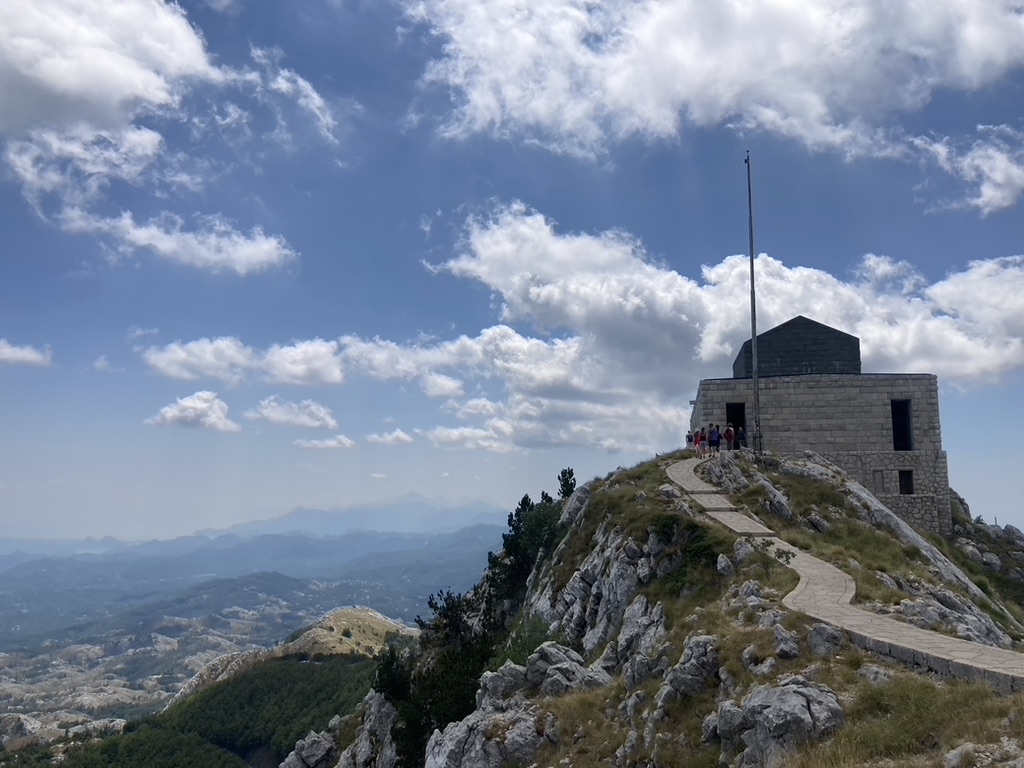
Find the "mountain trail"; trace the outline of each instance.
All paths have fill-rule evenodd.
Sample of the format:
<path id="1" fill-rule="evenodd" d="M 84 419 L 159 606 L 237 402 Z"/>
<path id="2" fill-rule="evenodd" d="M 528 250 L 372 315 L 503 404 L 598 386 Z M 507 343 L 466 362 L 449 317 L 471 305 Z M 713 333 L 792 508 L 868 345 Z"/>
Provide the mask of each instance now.
<path id="1" fill-rule="evenodd" d="M 782 600 L 785 606 L 848 632 L 853 643 L 862 648 L 941 675 L 971 681 L 986 681 L 1003 693 L 1024 692 L 1024 653 L 996 648 L 926 630 L 861 609 L 851 604 L 856 592 L 853 579 L 835 567 L 776 538 L 771 530 L 744 514 L 713 486 L 697 477 L 694 470 L 699 464 L 713 459 L 690 458 L 669 466 L 666 471 L 670 479 L 702 508 L 705 514 L 739 535 L 762 538 L 794 555 L 788 564 L 799 576 L 799 584 Z"/>

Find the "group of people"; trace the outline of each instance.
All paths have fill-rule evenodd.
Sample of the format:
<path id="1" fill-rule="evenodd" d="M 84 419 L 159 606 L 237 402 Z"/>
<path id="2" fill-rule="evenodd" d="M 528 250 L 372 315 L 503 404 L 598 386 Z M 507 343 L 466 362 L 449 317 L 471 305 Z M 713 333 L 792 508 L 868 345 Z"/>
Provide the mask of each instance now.
<path id="1" fill-rule="evenodd" d="M 730 422 L 723 433 L 717 424 L 709 423 L 707 427 L 701 427 L 699 431 L 688 431 L 686 435 L 687 447 L 693 447 L 701 459 L 720 454 L 723 442 L 728 450 L 738 450 L 747 444 L 746 438 L 742 425 L 735 430 Z"/>

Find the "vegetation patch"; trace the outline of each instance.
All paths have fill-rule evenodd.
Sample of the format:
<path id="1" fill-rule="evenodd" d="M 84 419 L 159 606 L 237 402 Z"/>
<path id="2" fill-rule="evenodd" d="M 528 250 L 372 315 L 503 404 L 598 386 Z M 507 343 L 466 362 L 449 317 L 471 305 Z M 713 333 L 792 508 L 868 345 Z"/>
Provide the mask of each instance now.
<path id="1" fill-rule="evenodd" d="M 888 682 L 873 686 L 863 682 L 852 703 L 846 707 L 847 725 L 828 742 L 804 749 L 787 764 L 795 768 L 844 767 L 877 764 L 884 760 L 897 760 L 895 764 L 906 765 L 900 759 L 911 756 L 930 757 L 937 762 L 943 753 L 967 741 L 982 743 L 996 741 L 1004 734 L 1001 723 L 1021 701 L 1019 697 L 1000 697 L 988 685 L 959 683 L 939 685 L 925 678 L 901 673 Z"/>
<path id="2" fill-rule="evenodd" d="M 294 657 L 269 660 L 192 696 L 166 712 L 130 725 L 126 734 L 71 750 L 63 765 L 69 768 L 106 768 L 197 765 L 225 766 L 277 766 L 310 730 L 321 730 L 335 714 L 346 714 L 354 708 L 369 689 L 375 663 L 368 659 L 354 656 L 333 656 L 317 660 Z"/>

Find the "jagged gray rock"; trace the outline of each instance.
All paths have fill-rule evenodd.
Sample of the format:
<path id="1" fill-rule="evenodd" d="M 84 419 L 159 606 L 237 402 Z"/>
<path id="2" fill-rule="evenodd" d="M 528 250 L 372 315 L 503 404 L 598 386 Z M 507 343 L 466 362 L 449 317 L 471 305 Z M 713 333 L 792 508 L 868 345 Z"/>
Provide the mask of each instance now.
<path id="1" fill-rule="evenodd" d="M 719 707 L 718 732 L 727 749 L 740 754 L 739 763 L 744 766 L 774 768 L 783 765 L 789 752 L 803 743 L 824 738 L 836 732 L 845 723 L 845 716 L 835 693 L 828 687 L 794 675 L 786 675 L 775 685 L 764 685 L 754 688 L 739 707 L 732 701 L 723 702 Z"/>
<path id="2" fill-rule="evenodd" d="M 758 627 L 762 629 L 771 629 L 783 622 L 787 614 L 783 611 L 776 609 L 770 609 L 761 613 L 758 622 Z"/>
<path id="3" fill-rule="evenodd" d="M 777 663 L 774 657 L 761 658 L 757 652 L 756 646 L 751 645 L 746 647 L 742 653 L 741 658 L 744 665 L 747 670 L 756 676 L 765 677 L 775 674 Z"/>
<path id="4" fill-rule="evenodd" d="M 343 752 L 338 763 L 338 768 L 394 768 L 397 764 L 397 752 L 392 736 L 392 729 L 398 717 L 397 710 L 387 700 L 382 693 L 371 690 L 362 702 L 363 720 L 354 740 Z"/>
<path id="5" fill-rule="evenodd" d="M 579 644 L 587 655 L 595 654 L 619 631 L 624 613 L 639 591 L 640 585 L 651 580 L 655 574 L 663 575 L 678 567 L 679 561 L 669 557 L 667 545 L 652 531 L 646 546 L 640 545 L 619 528 L 605 523 L 594 534 L 593 547 L 562 589 L 555 587 L 552 574 L 549 570 L 532 582 L 524 610 L 548 622 L 551 635 L 563 633 L 572 644 Z M 565 540 L 555 551 L 553 557 L 557 560 L 565 544 Z"/>
<path id="6" fill-rule="evenodd" d="M 574 524 L 582 514 L 589 502 L 592 493 L 590 484 L 585 484 L 576 488 L 576 489 L 565 503 L 563 507 L 559 522 L 561 525 L 570 526 Z"/>
<path id="7" fill-rule="evenodd" d="M 587 690 L 604 686 L 611 682 L 611 676 L 603 669 L 598 666 L 588 668 L 581 656 L 570 648 L 564 647 L 553 641 L 548 641 L 539 646 L 526 662 L 525 675 L 527 683 L 538 688 L 542 696 L 558 696 L 576 690 Z"/>
<path id="8" fill-rule="evenodd" d="M 862 485 L 849 477 L 836 466 L 817 453 L 806 451 L 807 461 L 786 461 L 780 467 L 781 471 L 791 474 L 814 478 L 845 489 L 856 502 L 852 505 L 861 519 L 874 526 L 888 531 L 899 539 L 905 545 L 917 548 L 928 559 L 938 576 L 948 583 L 960 586 L 976 599 L 986 599 L 984 594 L 962 570 L 950 561 L 933 545 L 914 530 L 911 526 L 882 504 Z"/>
<path id="9" fill-rule="evenodd" d="M 425 768 L 498 768 L 509 765 L 531 765 L 540 747 L 547 740 L 557 744 L 557 732 L 551 719 L 543 720 L 536 707 L 520 698 L 517 706 L 501 710 L 477 710 L 461 721 L 449 724 L 443 731 L 435 731 L 428 742 L 425 755 Z"/>
<path id="10" fill-rule="evenodd" d="M 760 473 L 752 470 L 753 484 L 762 488 L 768 493 L 768 499 L 763 503 L 765 508 L 774 515 L 786 520 L 792 520 L 794 515 L 787 498 L 766 478 Z"/>
<path id="11" fill-rule="evenodd" d="M 658 494 L 662 499 L 669 500 L 676 500 L 682 497 L 680 490 L 675 485 L 666 483 L 658 487 Z"/>
<path id="12" fill-rule="evenodd" d="M 527 676 L 525 667 L 508 660 L 495 672 L 484 672 L 480 680 L 480 686 L 476 695 L 476 704 L 478 709 L 490 709 L 495 708 L 514 694 L 527 686 Z"/>
<path id="13" fill-rule="evenodd" d="M 962 538 L 957 540 L 957 548 L 961 550 L 970 560 L 980 565 L 983 561 L 983 557 L 981 553 L 974 543 L 966 539 Z"/>
<path id="14" fill-rule="evenodd" d="M 813 529 L 822 534 L 827 534 L 831 532 L 832 526 L 829 522 L 819 515 L 815 513 L 811 513 L 806 516 L 805 520 Z"/>
<path id="15" fill-rule="evenodd" d="M 869 606 L 878 613 L 900 615 L 910 623 L 925 629 L 946 631 L 964 639 L 993 647 L 1012 648 L 1012 638 L 997 626 L 992 618 L 970 601 L 962 598 L 948 589 L 926 583 L 915 578 L 898 576 L 898 589 L 911 595 L 896 605 L 874 603 Z"/>
<path id="16" fill-rule="evenodd" d="M 712 712 L 705 717 L 702 722 L 702 735 L 701 739 L 702 743 L 709 743 L 719 738 L 718 729 L 718 712 Z"/>
<path id="17" fill-rule="evenodd" d="M 807 642 L 812 654 L 819 657 L 834 656 L 840 652 L 847 644 L 847 637 L 844 632 L 830 625 L 822 623 L 818 623 L 811 626 L 808 631 Z"/>
<path id="18" fill-rule="evenodd" d="M 994 571 L 1000 571 L 1002 568 L 1002 563 L 999 557 L 994 552 L 987 552 L 982 555 L 982 565 L 987 568 Z"/>
<path id="19" fill-rule="evenodd" d="M 735 574 L 735 568 L 731 560 L 724 554 L 720 554 L 718 557 L 716 566 L 719 574 L 725 578 L 732 578 Z"/>
<path id="20" fill-rule="evenodd" d="M 681 698 L 692 697 L 703 691 L 718 671 L 719 663 L 718 646 L 719 642 L 717 636 L 700 634 L 688 638 L 679 662 L 665 673 L 664 681 L 655 698 L 656 707 L 663 711 L 668 704 Z"/>
<path id="21" fill-rule="evenodd" d="M 901 591 L 900 587 L 894 579 L 885 572 L 876 570 L 874 574 L 886 587 L 894 591 Z"/>
<path id="22" fill-rule="evenodd" d="M 725 452 L 720 455 L 718 460 L 701 465 L 701 469 L 713 483 L 721 488 L 727 493 L 740 493 L 750 487 L 751 483 L 741 471 L 735 458 L 729 452 Z"/>
<path id="23" fill-rule="evenodd" d="M 737 563 L 742 565 L 756 553 L 750 538 L 742 537 L 736 540 L 734 544 L 734 557 Z"/>
<path id="24" fill-rule="evenodd" d="M 337 744 L 329 733 L 310 731 L 308 735 L 297 742 L 294 749 L 279 766 L 279 768 L 327 768 L 334 765 L 338 756 Z"/>
<path id="25" fill-rule="evenodd" d="M 1005 535 L 1014 541 L 1020 544 L 1024 544 L 1024 532 L 1012 525 L 1006 525 L 1003 529 Z"/>
<path id="26" fill-rule="evenodd" d="M 863 664 L 858 671 L 858 675 L 874 686 L 886 682 L 892 678 L 892 672 L 884 668 L 874 664 Z"/>
<path id="27" fill-rule="evenodd" d="M 776 645 L 776 655 L 781 659 L 790 659 L 797 658 L 801 652 L 796 634 L 787 630 L 780 624 L 774 624 L 774 630 Z"/>
<path id="28" fill-rule="evenodd" d="M 646 680 L 663 674 L 669 665 L 669 656 L 672 652 L 672 646 L 666 643 L 667 632 L 665 626 L 664 607 L 660 602 L 652 607 L 644 595 L 638 595 L 626 610 L 618 636 L 608 643 L 597 665 L 609 673 L 613 673 L 621 669 L 627 690 L 631 690 Z"/>

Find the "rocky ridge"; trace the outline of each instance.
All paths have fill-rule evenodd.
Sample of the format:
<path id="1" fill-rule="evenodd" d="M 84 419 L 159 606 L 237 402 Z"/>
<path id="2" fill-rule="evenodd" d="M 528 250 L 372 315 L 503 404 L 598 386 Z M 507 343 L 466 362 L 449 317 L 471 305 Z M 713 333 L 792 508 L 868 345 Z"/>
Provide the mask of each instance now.
<path id="1" fill-rule="evenodd" d="M 297 655 L 341 655 L 358 654 L 373 658 L 385 647 L 390 637 L 397 635 L 416 637 L 419 631 L 363 605 L 337 609 L 329 613 L 308 627 L 296 633 L 295 638 L 269 649 L 254 649 L 226 654 L 211 661 L 182 686 L 166 705 L 165 709 L 209 686 L 228 679 L 268 659 Z"/>
<path id="2" fill-rule="evenodd" d="M 423 759 L 428 768 L 523 766 L 672 766 L 694 758 L 736 766 L 781 766 L 802 749 L 840 733 L 848 721 L 844 709 L 868 687 L 886 685 L 907 672 L 850 647 L 845 634 L 826 624 L 812 624 L 781 606 L 779 585 L 785 586 L 784 568 L 751 541 L 739 538 L 717 552 L 712 560 L 715 597 L 700 605 L 693 602 L 710 586 L 686 578 L 699 549 L 692 546 L 693 528 L 686 523 L 700 518 L 674 486 L 666 485 L 655 461 L 647 474 L 622 470 L 578 490 L 564 504 L 561 521 L 569 530 L 551 553 L 543 553 L 530 577 L 522 614 L 545 622 L 550 637 L 521 665 L 510 662 L 481 676 L 475 712 L 433 733 Z M 826 536 L 836 527 L 864 525 L 890 533 L 913 557 L 905 570 L 873 572 L 872 577 L 894 594 L 865 604 L 918 625 L 999 647 L 1019 645 L 1020 627 L 996 601 L 997 622 L 974 601 L 991 600 L 958 565 L 827 462 L 811 456 L 800 462 L 776 462 L 775 471 L 828 483 L 848 498 L 845 510 L 821 504 L 798 510 L 777 482 L 732 456 L 710 467 L 710 480 L 737 494 L 759 487 L 764 491 L 760 515 L 778 518 L 816 538 Z M 367 698 L 360 730 L 337 764 L 349 768 L 390 768 L 398 763 L 390 730 L 398 714 L 374 691 Z M 966 765 L 968 751 L 980 765 L 1007 765 L 1023 756 L 1018 742 L 1007 736 L 998 748 L 960 744 L 943 758 L 948 765 Z M 612 494 L 620 504 L 619 514 L 608 513 Z M 843 564 L 854 572 L 865 567 L 855 560 Z M 651 524 L 638 526 L 635 519 L 647 517 Z"/>

